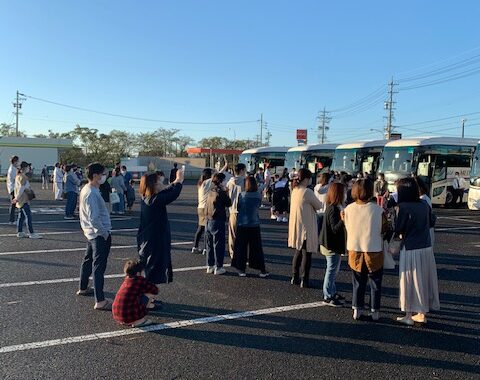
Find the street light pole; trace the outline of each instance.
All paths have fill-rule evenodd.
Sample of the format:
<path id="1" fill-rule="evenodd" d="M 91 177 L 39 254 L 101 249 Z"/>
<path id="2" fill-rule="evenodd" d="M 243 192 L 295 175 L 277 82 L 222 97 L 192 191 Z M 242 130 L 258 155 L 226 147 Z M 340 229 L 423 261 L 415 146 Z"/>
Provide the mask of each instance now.
<path id="1" fill-rule="evenodd" d="M 462 138 L 464 138 L 464 131 L 465 123 L 467 120 L 468 119 L 463 119 L 461 120 L 462 124 Z"/>

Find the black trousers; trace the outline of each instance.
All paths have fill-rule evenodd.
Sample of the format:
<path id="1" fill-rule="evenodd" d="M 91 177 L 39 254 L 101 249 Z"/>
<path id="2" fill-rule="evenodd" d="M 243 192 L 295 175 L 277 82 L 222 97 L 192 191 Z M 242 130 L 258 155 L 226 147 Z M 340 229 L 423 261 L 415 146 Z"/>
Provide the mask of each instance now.
<path id="1" fill-rule="evenodd" d="M 352 271 L 352 283 L 353 287 L 352 302 L 352 307 L 356 309 L 364 309 L 364 301 L 367 283 L 368 281 L 370 288 L 370 295 L 371 309 L 375 311 L 379 311 L 381 302 L 381 294 L 383 273 L 383 269 L 377 270 L 379 271 L 369 273 L 365 263 L 363 263 L 361 272 Z"/>
<path id="2" fill-rule="evenodd" d="M 11 203 L 10 202 L 9 215 L 9 220 L 11 223 L 15 222 L 15 211 L 16 207 L 15 204 Z M 10 195 L 10 199 L 11 201 L 15 198 L 14 193 L 15 192 L 11 192 Z"/>
<path id="3" fill-rule="evenodd" d="M 292 262 L 292 273 L 295 278 L 299 277 L 304 280 L 309 280 L 309 276 L 311 265 L 311 261 L 312 253 L 306 251 L 306 240 L 302 246 L 302 250 L 296 250 Z"/>
<path id="4" fill-rule="evenodd" d="M 200 241 L 205 230 L 205 226 L 199 225 L 195 234 L 194 245 L 195 248 L 198 248 Z M 204 246 L 205 248 L 205 243 Z"/>
<path id="5" fill-rule="evenodd" d="M 463 201 L 464 189 L 453 189 L 453 199 L 452 201 L 453 205 L 461 205 Z M 457 200 L 459 200 L 459 201 L 457 204 Z"/>
<path id="6" fill-rule="evenodd" d="M 232 261 L 232 266 L 243 272 L 245 272 L 247 260 L 250 268 L 260 270 L 262 273 L 265 272 L 265 265 L 264 254 L 262 244 L 260 226 L 250 227 L 237 226 L 237 229 L 233 256 Z"/>

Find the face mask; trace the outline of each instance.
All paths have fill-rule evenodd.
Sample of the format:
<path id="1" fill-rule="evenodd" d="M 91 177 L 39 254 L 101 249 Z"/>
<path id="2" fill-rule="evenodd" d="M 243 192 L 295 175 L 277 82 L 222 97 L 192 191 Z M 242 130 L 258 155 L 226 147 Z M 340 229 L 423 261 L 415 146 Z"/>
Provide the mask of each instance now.
<path id="1" fill-rule="evenodd" d="M 121 172 L 122 176 L 123 175 L 126 173 L 123 169 Z"/>
<path id="2" fill-rule="evenodd" d="M 107 177 L 104 173 L 104 175 L 102 175 L 99 181 L 99 183 L 100 185 L 105 183 L 107 178 Z"/>

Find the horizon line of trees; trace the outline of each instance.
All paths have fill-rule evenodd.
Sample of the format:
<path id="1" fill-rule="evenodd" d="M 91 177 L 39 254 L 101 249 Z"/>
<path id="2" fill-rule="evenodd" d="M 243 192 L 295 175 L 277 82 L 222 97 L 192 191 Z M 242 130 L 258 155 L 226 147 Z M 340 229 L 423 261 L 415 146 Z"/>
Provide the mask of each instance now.
<path id="1" fill-rule="evenodd" d="M 223 137 L 215 136 L 203 138 L 196 143 L 194 139 L 186 135 L 181 134 L 179 129 L 170 129 L 160 128 L 152 132 L 143 132 L 135 133 L 118 130 L 112 130 L 108 133 L 101 133 L 95 128 L 82 127 L 78 123 L 72 131 L 59 133 L 49 130 L 47 134 L 36 134 L 32 137 L 43 138 L 64 138 L 73 140 L 74 147 L 60 150 L 60 161 L 64 163 L 74 162 L 81 166 L 85 166 L 92 162 L 98 161 L 108 166 L 113 166 L 123 157 L 144 156 L 173 157 L 187 157 L 186 147 L 193 146 L 215 149 L 234 149 L 243 150 L 259 146 L 258 141 L 251 139 L 243 139 L 233 140 Z M 2 122 L 0 126 L 0 136 L 16 136 L 15 128 Z M 209 165 L 210 153 L 197 155 L 207 159 Z M 234 157 L 230 155 L 226 157 L 229 162 L 234 162 Z M 25 133 L 19 131 L 18 137 L 27 137 Z"/>

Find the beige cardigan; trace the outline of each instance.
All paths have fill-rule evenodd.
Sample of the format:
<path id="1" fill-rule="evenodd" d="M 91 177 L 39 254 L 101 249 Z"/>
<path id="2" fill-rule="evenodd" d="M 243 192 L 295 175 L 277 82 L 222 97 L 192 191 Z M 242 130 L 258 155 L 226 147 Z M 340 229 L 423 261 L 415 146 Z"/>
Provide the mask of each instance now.
<path id="1" fill-rule="evenodd" d="M 306 241 L 306 248 L 307 252 L 318 252 L 319 247 L 317 221 L 316 211 L 322 207 L 321 203 L 316 197 L 312 190 L 302 186 L 298 186 L 293 189 L 291 194 L 290 211 L 289 223 L 288 246 L 297 250 L 301 249 L 304 241 Z"/>

